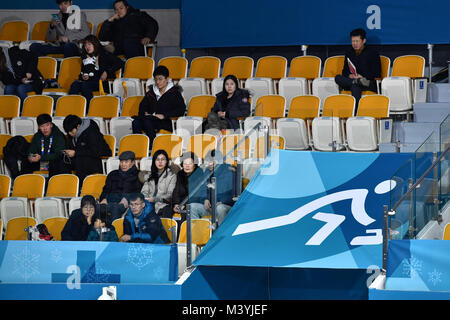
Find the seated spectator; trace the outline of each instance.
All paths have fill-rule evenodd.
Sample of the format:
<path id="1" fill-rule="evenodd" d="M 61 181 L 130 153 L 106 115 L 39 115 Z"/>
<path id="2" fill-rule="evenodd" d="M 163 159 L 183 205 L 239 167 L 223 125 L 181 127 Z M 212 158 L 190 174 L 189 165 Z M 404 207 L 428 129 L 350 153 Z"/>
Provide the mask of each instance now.
<path id="1" fill-rule="evenodd" d="M 145 172 L 141 171 L 140 176 L 140 181 L 144 184 L 141 191 L 147 201 L 154 204 L 156 213 L 161 216 L 163 211 L 166 207 L 171 210 L 170 206 L 172 194 L 176 183 L 176 174 L 179 170 L 178 166 L 175 165 L 169 166 L 169 158 L 165 150 L 156 150 L 152 158 L 151 172 Z"/>
<path id="2" fill-rule="evenodd" d="M 350 32 L 351 43 L 351 47 L 346 51 L 344 65 L 341 75 L 335 76 L 335 81 L 339 86 L 340 88 L 351 91 L 351 95 L 355 97 L 357 108 L 361 96 L 362 90 L 367 90 L 377 92 L 377 86 L 375 78 L 381 77 L 381 63 L 379 53 L 371 48 L 366 46 L 366 33 L 364 29 L 356 29 Z M 349 61 L 350 60 L 354 68 L 350 68 Z M 357 109 L 355 107 L 355 115 Z"/>
<path id="3" fill-rule="evenodd" d="M 205 157 L 204 165 L 200 167 L 204 172 L 202 179 L 209 177 L 205 182 L 199 192 L 200 196 L 203 201 L 198 203 L 191 203 L 191 218 L 198 219 L 212 214 L 212 198 L 211 189 L 206 186 L 210 183 L 212 177 L 216 177 L 216 219 L 219 225 L 221 224 L 234 203 L 233 200 L 233 185 L 235 170 L 233 166 L 223 162 L 223 157 L 221 153 L 214 150 L 211 150 Z"/>
<path id="4" fill-rule="evenodd" d="M 171 117 L 179 117 L 184 115 L 186 108 L 185 102 L 181 94 L 182 88 L 174 84 L 169 78 L 169 70 L 164 66 L 159 66 L 153 71 L 153 76 L 155 81 L 155 85 L 150 86 L 148 91 L 139 105 L 139 112 L 137 117 L 134 117 L 132 124 L 133 133 L 142 133 L 143 130 L 150 139 L 150 149 L 157 132 L 162 129 L 172 132 L 172 124 Z"/>
<path id="5" fill-rule="evenodd" d="M 96 218 L 94 223 L 88 236 L 87 241 L 97 241 L 118 242 L 119 240 L 116 231 L 113 225 L 111 225 L 108 221 L 107 213 L 107 209 L 105 205 L 99 205 L 99 216 Z"/>
<path id="6" fill-rule="evenodd" d="M 61 239 L 68 241 L 83 241 L 87 240 L 93 226 L 93 222 L 97 220 L 98 216 L 98 212 L 96 210 L 96 201 L 94 197 L 90 195 L 85 195 L 81 200 L 81 208 L 73 210 L 61 233 Z"/>
<path id="7" fill-rule="evenodd" d="M 239 88 L 238 79 L 233 75 L 229 75 L 224 78 L 223 85 L 223 90 L 216 95 L 216 101 L 207 118 L 203 131 L 210 129 L 216 129 L 220 130 L 227 129 L 235 129 L 233 130 L 240 129 L 238 117 L 246 117 L 250 115 L 250 110 L 249 93 L 247 90 Z"/>
<path id="8" fill-rule="evenodd" d="M 155 212 L 154 207 L 151 203 L 144 199 L 144 196 L 140 193 L 129 195 L 129 208 L 124 218 L 123 229 L 124 234 L 119 241 L 124 242 L 140 242 L 161 244 L 170 243 L 170 241 L 159 217 Z"/>
<path id="9" fill-rule="evenodd" d="M 180 204 L 189 196 L 187 203 L 197 203 L 203 200 L 198 195 L 198 193 L 192 194 L 192 188 L 196 187 L 201 181 L 203 177 L 203 172 L 198 166 L 199 161 L 196 155 L 190 151 L 182 155 L 181 169 L 177 174 L 177 180 L 172 196 L 172 211 L 164 210 L 164 217 L 172 218 L 173 214 L 177 213 L 181 214 L 181 218 L 180 223 L 186 220 L 185 206 Z"/>
<path id="10" fill-rule="evenodd" d="M 80 56 L 80 53 L 78 42 L 80 41 L 90 34 L 90 30 L 85 13 L 80 11 L 80 26 L 74 26 L 66 25 L 71 14 L 68 10 L 68 8 L 73 5 L 71 0 L 56 0 L 60 10 L 58 14 L 53 15 L 46 37 L 50 41 L 56 41 L 44 44 L 40 43 L 33 43 L 30 47 L 30 51 L 34 53 L 38 56 L 44 56 L 50 54 L 64 54 L 64 57 Z"/>
<path id="11" fill-rule="evenodd" d="M 5 86 L 4 91 L 4 95 L 16 95 L 20 97 L 22 105 L 29 91 L 34 91 L 38 94 L 41 94 L 43 89 L 43 79 L 41 74 L 37 67 L 38 61 L 36 55 L 26 50 L 19 49 L 18 45 L 10 48 L 2 47 L 0 51 L 0 79 Z"/>
<path id="12" fill-rule="evenodd" d="M 64 150 L 64 155 L 68 157 L 70 163 L 69 165 L 72 170 L 74 170 L 80 181 L 82 183 L 85 177 L 91 174 L 98 173 L 103 173 L 102 156 L 111 156 L 112 152 L 109 146 L 106 142 L 96 122 L 90 119 L 82 119 L 75 115 L 68 115 L 63 122 L 64 129 L 68 135 L 68 148 Z"/>
<path id="13" fill-rule="evenodd" d="M 47 114 L 41 114 L 36 119 L 39 128 L 38 132 L 34 135 L 30 144 L 28 160 L 22 164 L 22 173 L 31 173 L 35 171 L 49 170 L 49 177 L 58 174 L 71 172 L 65 167 L 63 160 L 63 155 L 62 151 L 66 148 L 66 140 L 63 134 L 56 125 L 53 124 L 51 116 Z"/>
<path id="14" fill-rule="evenodd" d="M 116 55 L 120 55 L 124 54 L 127 59 L 138 56 L 145 55 L 144 46 L 154 42 L 159 29 L 157 21 L 145 12 L 134 8 L 128 4 L 126 0 L 116 0 L 114 3 L 114 15 L 104 21 L 99 33 L 99 39 L 102 41 L 109 41 L 113 42 L 109 50 Z"/>
<path id="15" fill-rule="evenodd" d="M 88 105 L 93 96 L 93 91 L 99 91 L 99 80 L 103 81 L 103 86 L 106 93 L 109 89 L 107 79 L 114 79 L 116 76 L 116 71 L 121 69 L 124 65 L 123 61 L 116 56 L 104 50 L 99 41 L 94 35 L 90 35 L 85 38 L 81 55 L 82 59 L 82 65 L 81 72 L 79 76 L 79 80 L 74 81 L 70 87 L 69 94 L 77 94 L 81 93 L 86 99 Z"/>
<path id="16" fill-rule="evenodd" d="M 131 194 L 140 192 L 142 188 L 142 184 L 139 180 L 138 176 L 139 172 L 135 164 L 135 154 L 131 151 L 124 151 L 119 155 L 120 164 L 118 170 L 111 171 L 107 176 L 106 181 L 99 199 L 101 204 L 107 204 L 107 208 L 108 212 L 111 212 L 111 221 L 122 217 L 123 214 L 128 207 L 128 196 Z"/>

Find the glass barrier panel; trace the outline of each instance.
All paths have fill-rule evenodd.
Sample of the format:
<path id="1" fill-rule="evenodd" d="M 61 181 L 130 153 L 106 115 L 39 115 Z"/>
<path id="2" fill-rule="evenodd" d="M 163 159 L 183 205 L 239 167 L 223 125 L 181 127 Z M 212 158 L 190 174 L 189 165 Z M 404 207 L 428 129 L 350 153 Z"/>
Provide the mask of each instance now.
<path id="1" fill-rule="evenodd" d="M 448 153 L 441 159 L 439 166 L 439 196 L 440 194 L 439 203 L 440 209 L 444 208 L 443 207 L 450 198 L 450 152 L 446 152 Z M 450 113 L 440 125 L 440 153 L 444 152 L 450 145 Z"/>

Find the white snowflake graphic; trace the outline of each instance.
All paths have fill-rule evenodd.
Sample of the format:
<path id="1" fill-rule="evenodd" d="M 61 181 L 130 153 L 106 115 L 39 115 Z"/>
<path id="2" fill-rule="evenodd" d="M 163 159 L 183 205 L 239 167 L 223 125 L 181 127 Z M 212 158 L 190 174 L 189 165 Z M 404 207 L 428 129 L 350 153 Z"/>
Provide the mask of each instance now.
<path id="1" fill-rule="evenodd" d="M 30 279 L 33 275 L 40 274 L 39 269 L 39 263 L 40 255 L 31 253 L 30 248 L 26 246 L 26 247 L 22 248 L 24 249 L 16 254 L 13 254 L 14 263 L 14 267 L 13 274 L 17 274 L 24 280 Z"/>
<path id="2" fill-rule="evenodd" d="M 134 244 L 129 247 L 128 251 L 128 255 L 127 262 L 132 264 L 138 268 L 140 270 L 146 266 L 147 265 L 153 262 L 153 251 L 152 246 L 150 246 L 142 244 Z"/>
<path id="3" fill-rule="evenodd" d="M 51 251 L 51 258 L 50 256 L 51 261 L 56 262 L 54 263 L 59 263 L 62 259 L 62 252 L 59 250 L 55 248 L 53 248 L 55 249 Z"/>
<path id="4" fill-rule="evenodd" d="M 434 271 L 428 273 L 428 281 L 432 283 L 435 287 L 438 283 L 442 282 L 442 273 L 440 272 L 436 269 L 432 270 Z"/>
<path id="5" fill-rule="evenodd" d="M 423 265 L 422 261 L 414 257 L 409 258 L 411 259 L 406 259 L 402 262 L 403 268 L 403 274 L 411 278 L 417 278 L 422 271 L 422 265 Z"/>

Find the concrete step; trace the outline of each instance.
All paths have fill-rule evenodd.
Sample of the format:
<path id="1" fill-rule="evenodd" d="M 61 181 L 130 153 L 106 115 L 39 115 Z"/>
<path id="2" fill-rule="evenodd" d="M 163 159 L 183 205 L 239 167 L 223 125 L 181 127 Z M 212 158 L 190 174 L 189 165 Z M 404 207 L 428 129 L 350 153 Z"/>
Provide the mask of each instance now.
<path id="1" fill-rule="evenodd" d="M 441 102 L 439 103 L 415 103 L 413 107 L 414 113 L 414 122 L 441 123 L 447 116 L 450 112 L 450 102 Z"/>
<path id="2" fill-rule="evenodd" d="M 430 102 L 450 102 L 450 83 L 429 83 L 427 89 L 427 101 Z"/>
<path id="3" fill-rule="evenodd" d="M 393 142 L 399 141 L 403 144 L 422 144 L 430 135 L 433 131 L 435 132 L 434 139 L 430 142 L 438 144 L 439 142 L 439 133 L 440 123 L 432 122 L 396 122 L 393 126 Z"/>

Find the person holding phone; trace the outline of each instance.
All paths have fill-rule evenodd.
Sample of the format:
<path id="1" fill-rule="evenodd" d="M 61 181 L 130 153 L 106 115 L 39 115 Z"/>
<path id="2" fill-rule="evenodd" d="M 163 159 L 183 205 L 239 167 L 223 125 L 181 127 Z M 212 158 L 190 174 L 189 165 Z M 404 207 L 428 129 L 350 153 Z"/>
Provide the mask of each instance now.
<path id="1" fill-rule="evenodd" d="M 99 205 L 99 216 L 95 218 L 95 222 L 91 226 L 91 230 L 87 238 L 87 241 L 98 241 L 115 242 L 119 241 L 116 231 L 113 225 L 112 226 L 109 217 L 111 215 L 107 211 L 107 206 L 103 204 L 104 205 Z"/>
<path id="2" fill-rule="evenodd" d="M 43 44 L 41 43 L 35 43 L 30 46 L 30 51 L 34 53 L 38 56 L 44 56 L 50 54 L 64 54 L 64 57 L 80 56 L 80 50 L 78 45 L 80 41 L 90 34 L 90 30 L 86 15 L 84 12 L 76 11 L 69 11 L 69 9 L 72 5 L 72 0 L 56 0 L 60 10 L 58 14 L 52 14 L 52 18 L 46 37 L 51 42 Z M 74 21 L 80 21 L 79 25 L 72 26 L 71 24 L 68 25 L 69 16 L 80 14 L 79 20 L 75 17 Z"/>

